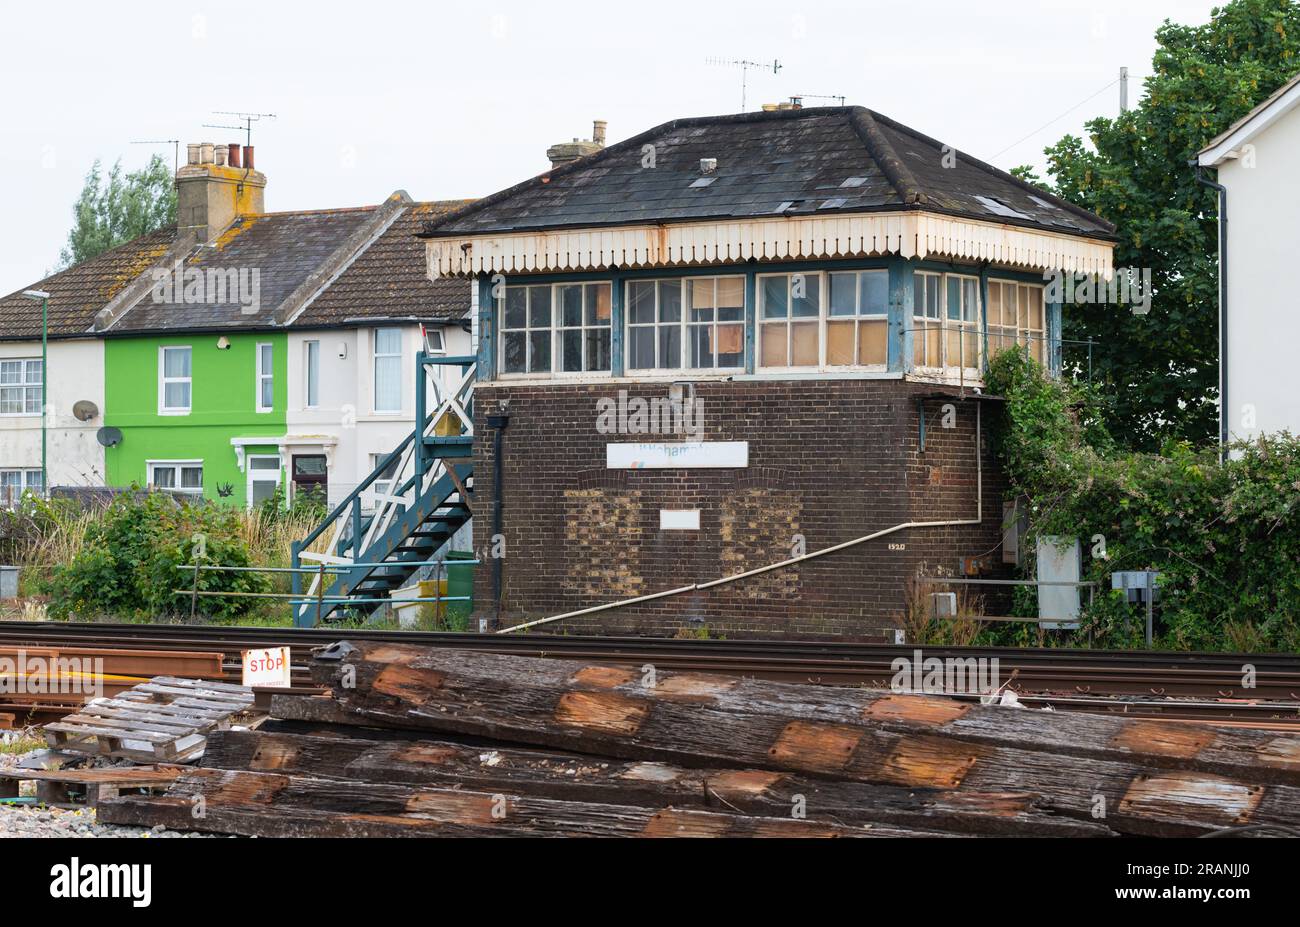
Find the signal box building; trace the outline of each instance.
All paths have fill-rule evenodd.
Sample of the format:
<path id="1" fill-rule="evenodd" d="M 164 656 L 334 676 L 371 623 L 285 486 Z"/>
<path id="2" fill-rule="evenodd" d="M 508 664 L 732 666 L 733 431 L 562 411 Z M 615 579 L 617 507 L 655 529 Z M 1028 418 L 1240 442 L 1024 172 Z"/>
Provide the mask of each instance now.
<path id="1" fill-rule="evenodd" d="M 431 222 L 425 228 L 429 275 L 477 281 L 478 382 L 475 391 L 475 536 L 482 558 L 475 581 L 477 614 L 505 625 L 578 612 L 539 629 L 738 637 L 779 634 L 881 639 L 899 626 L 908 577 L 996 568 L 1001 563 L 1003 480 L 989 446 L 994 417 L 982 381 L 988 357 L 1016 346 L 1054 370 L 1060 367 L 1061 306 L 1046 302 L 1045 275 L 1055 272 L 1111 275 L 1113 228 L 1104 220 L 870 110 L 840 106 L 677 120 L 584 156 Z"/>

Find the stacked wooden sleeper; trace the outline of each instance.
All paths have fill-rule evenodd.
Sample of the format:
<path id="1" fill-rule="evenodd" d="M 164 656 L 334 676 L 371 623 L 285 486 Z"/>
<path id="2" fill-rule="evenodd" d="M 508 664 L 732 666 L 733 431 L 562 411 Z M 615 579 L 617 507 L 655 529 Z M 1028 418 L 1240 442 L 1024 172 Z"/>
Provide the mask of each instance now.
<path id="1" fill-rule="evenodd" d="M 260 730 L 211 733 L 201 768 L 184 773 L 163 797 L 126 797 L 101 806 L 101 820 L 254 835 L 604 835 L 797 836 L 1202 834 L 1248 824 L 1300 825 L 1300 737 L 1258 731 L 973 705 L 944 698 L 603 666 L 576 666 L 573 662 L 365 642 L 338 644 L 316 656 L 313 673 L 333 697 L 279 696 L 272 703 L 273 722 Z"/>

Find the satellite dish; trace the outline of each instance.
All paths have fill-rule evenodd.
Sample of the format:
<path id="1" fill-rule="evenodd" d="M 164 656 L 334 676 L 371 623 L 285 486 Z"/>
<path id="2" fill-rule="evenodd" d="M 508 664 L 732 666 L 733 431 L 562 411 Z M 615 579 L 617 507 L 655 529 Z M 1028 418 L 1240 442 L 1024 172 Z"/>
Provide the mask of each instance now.
<path id="1" fill-rule="evenodd" d="M 121 430 L 115 427 L 107 426 L 99 429 L 96 436 L 99 443 L 106 447 L 113 447 L 121 443 L 122 439 L 122 434 Z"/>
<path id="2" fill-rule="evenodd" d="M 75 418 L 84 422 L 92 420 L 100 415 L 97 405 L 93 402 L 89 400 L 81 400 L 74 403 L 72 408 L 72 412 Z"/>

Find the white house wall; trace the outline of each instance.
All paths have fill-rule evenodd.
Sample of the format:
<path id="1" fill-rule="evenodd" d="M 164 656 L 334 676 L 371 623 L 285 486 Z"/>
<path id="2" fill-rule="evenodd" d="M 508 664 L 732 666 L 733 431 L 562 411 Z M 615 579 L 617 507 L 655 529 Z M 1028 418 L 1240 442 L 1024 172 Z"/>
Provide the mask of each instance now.
<path id="1" fill-rule="evenodd" d="M 328 483 L 329 503 L 334 506 L 349 494 L 373 470 L 372 455 L 383 455 L 393 450 L 414 428 L 416 354 L 423 349 L 419 325 L 391 326 L 403 328 L 402 408 L 400 413 L 374 412 L 374 328 L 348 330 L 290 331 L 288 344 L 289 358 L 287 437 L 296 451 L 302 454 L 314 436 L 332 442 Z M 319 405 L 315 409 L 306 408 L 306 342 L 320 341 L 321 368 Z M 444 327 L 444 342 L 449 354 L 471 354 L 471 338 L 458 325 Z M 443 381 L 451 384 L 454 373 L 446 370 Z"/>
<path id="2" fill-rule="evenodd" d="M 1300 244 L 1300 155 L 1300 109 L 1293 109 L 1250 141 L 1255 150 L 1243 152 L 1244 157 L 1224 162 L 1219 171 L 1219 181 L 1228 188 L 1228 286 L 1229 326 L 1226 354 L 1228 366 L 1227 426 L 1232 438 L 1249 438 L 1265 432 L 1285 430 L 1300 435 L 1300 392 L 1294 388 L 1294 372 L 1300 347 L 1300 300 L 1292 275 Z"/>
<path id="3" fill-rule="evenodd" d="M 104 346 L 101 340 L 55 340 L 48 343 L 48 404 L 50 417 L 47 438 L 48 479 L 51 486 L 103 486 L 105 473 L 104 450 L 97 442 L 96 432 L 104 424 Z M 0 415 L 0 469 L 19 468 L 39 468 L 41 464 L 41 415 Z M 27 358 L 40 359 L 41 342 L 0 342 L 0 359 Z M 79 400 L 90 400 L 99 409 L 99 415 L 84 423 L 72 416 L 73 405 Z"/>

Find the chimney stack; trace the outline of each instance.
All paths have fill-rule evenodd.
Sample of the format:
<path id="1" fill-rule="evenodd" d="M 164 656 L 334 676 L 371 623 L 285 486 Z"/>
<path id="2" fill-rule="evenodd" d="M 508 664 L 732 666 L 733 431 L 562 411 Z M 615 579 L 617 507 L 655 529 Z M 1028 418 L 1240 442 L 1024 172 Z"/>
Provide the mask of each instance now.
<path id="1" fill-rule="evenodd" d="M 253 150 L 251 146 L 242 148 L 242 157 L 237 143 L 220 146 L 207 142 L 187 144 L 187 162 L 177 170 L 177 219 L 179 233 L 193 232 L 200 243 L 212 243 L 238 216 L 264 212 L 265 175 L 253 170 Z"/>
<path id="2" fill-rule="evenodd" d="M 570 142 L 560 143 L 553 145 L 547 150 L 547 156 L 551 163 L 552 169 L 599 151 L 605 147 L 606 131 L 607 124 L 605 120 L 594 120 L 591 140 L 574 139 Z"/>

